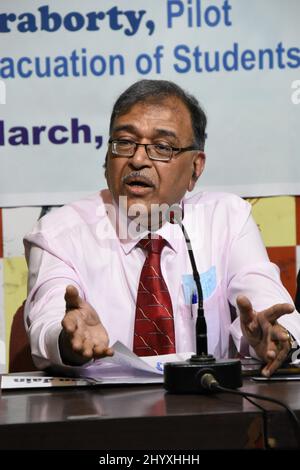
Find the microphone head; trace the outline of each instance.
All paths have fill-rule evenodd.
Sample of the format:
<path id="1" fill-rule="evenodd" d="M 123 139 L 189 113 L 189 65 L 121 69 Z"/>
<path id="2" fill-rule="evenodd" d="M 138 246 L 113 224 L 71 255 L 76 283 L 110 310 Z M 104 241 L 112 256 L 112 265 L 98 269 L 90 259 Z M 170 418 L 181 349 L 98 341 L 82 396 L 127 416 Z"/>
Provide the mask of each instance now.
<path id="1" fill-rule="evenodd" d="M 169 223 L 174 224 L 182 225 L 183 217 L 183 210 L 179 204 L 172 204 L 174 205 L 170 206 L 166 215 L 166 217 Z"/>

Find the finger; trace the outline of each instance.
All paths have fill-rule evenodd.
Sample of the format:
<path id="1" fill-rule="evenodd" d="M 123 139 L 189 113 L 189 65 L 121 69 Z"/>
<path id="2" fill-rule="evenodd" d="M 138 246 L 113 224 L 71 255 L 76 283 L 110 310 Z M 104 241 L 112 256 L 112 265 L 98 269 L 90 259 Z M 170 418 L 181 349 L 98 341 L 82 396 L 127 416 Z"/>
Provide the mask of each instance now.
<path id="1" fill-rule="evenodd" d="M 61 323 L 64 329 L 68 335 L 73 334 L 76 330 L 78 327 L 78 321 L 80 320 L 79 316 L 79 312 L 76 308 L 76 310 L 71 310 L 67 312 L 66 313 Z"/>
<path id="2" fill-rule="evenodd" d="M 112 356 L 114 355 L 114 350 L 111 348 L 107 348 L 106 353 L 106 355 L 111 357 Z"/>
<path id="3" fill-rule="evenodd" d="M 66 288 L 65 296 L 66 306 L 66 311 L 79 308 L 81 304 L 81 299 L 79 295 L 78 291 L 76 287 L 72 285 L 68 285 Z"/>
<path id="4" fill-rule="evenodd" d="M 272 306 L 264 311 L 265 315 L 265 317 L 269 322 L 273 323 L 279 318 L 283 315 L 292 313 L 295 309 L 295 307 L 291 304 L 285 303 L 281 303 L 283 304 L 276 304 Z"/>
<path id="5" fill-rule="evenodd" d="M 75 332 L 75 333 L 71 340 L 71 344 L 72 348 L 76 353 L 80 353 L 81 354 L 83 350 L 84 338 L 83 340 L 82 335 L 77 332 Z"/>
<path id="6" fill-rule="evenodd" d="M 112 356 L 115 352 L 110 348 L 105 347 L 107 346 L 94 345 L 92 341 L 88 339 L 84 340 L 77 336 L 72 342 L 73 349 L 77 354 L 81 354 L 84 357 L 88 359 L 93 359 L 91 358 L 98 359 L 103 358 L 108 356 Z"/>
<path id="7" fill-rule="evenodd" d="M 277 353 L 276 354 L 276 350 L 271 349 L 269 350 L 268 350 L 266 354 L 267 360 L 266 362 L 268 363 L 273 361 L 276 357 Z"/>
<path id="8" fill-rule="evenodd" d="M 272 341 L 277 342 L 286 342 L 288 341 L 290 336 L 289 335 L 280 324 L 275 324 L 272 328 L 271 333 L 271 337 Z"/>
<path id="9" fill-rule="evenodd" d="M 71 341 L 71 344 L 73 351 L 85 358 L 88 359 L 92 359 L 93 357 L 93 349 L 94 345 L 93 341 L 89 338 L 84 337 L 78 332 L 76 332 L 73 337 Z"/>
<path id="10" fill-rule="evenodd" d="M 280 357 L 276 356 L 274 360 L 269 362 L 262 370 L 261 373 L 264 377 L 270 377 L 280 366 L 283 363 L 284 359 L 280 359 Z"/>
<path id="11" fill-rule="evenodd" d="M 103 341 L 103 345 L 97 344 L 96 344 L 89 338 L 87 338 L 87 339 L 83 341 L 83 345 L 82 352 L 83 355 L 88 358 L 92 358 L 96 359 L 105 357 L 108 355 L 112 355 L 106 353 L 109 352 L 109 348 L 107 348 L 107 346 Z"/>
<path id="12" fill-rule="evenodd" d="M 81 353 L 85 358 L 89 359 L 93 358 L 94 354 L 93 353 L 93 348 L 94 346 L 92 341 L 88 339 L 87 339 L 83 341 Z"/>
<path id="13" fill-rule="evenodd" d="M 240 313 L 240 319 L 244 326 L 248 327 L 252 332 L 255 327 L 256 323 L 255 321 L 257 315 L 254 313 L 252 305 L 249 299 L 245 296 L 239 295 L 236 300 Z"/>
<path id="14" fill-rule="evenodd" d="M 285 360 L 287 356 L 289 349 L 288 345 L 284 344 L 280 350 L 275 352 L 274 350 L 268 350 L 267 355 L 270 359 L 266 366 L 262 369 L 261 373 L 266 377 L 270 377 L 281 365 Z"/>
<path id="15" fill-rule="evenodd" d="M 103 358 L 108 356 L 110 357 L 114 355 L 114 351 L 112 348 L 106 347 L 95 346 L 94 349 L 94 355 L 95 359 L 98 359 Z"/>

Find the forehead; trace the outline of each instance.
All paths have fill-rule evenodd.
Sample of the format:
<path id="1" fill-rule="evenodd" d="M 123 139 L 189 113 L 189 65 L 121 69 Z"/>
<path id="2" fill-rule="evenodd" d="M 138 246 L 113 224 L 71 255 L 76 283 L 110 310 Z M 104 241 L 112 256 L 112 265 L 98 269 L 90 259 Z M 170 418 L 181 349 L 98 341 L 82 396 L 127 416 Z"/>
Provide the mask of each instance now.
<path id="1" fill-rule="evenodd" d="M 169 131 L 179 137 L 183 135 L 189 138 L 193 134 L 191 118 L 189 111 L 186 105 L 177 97 L 170 97 L 162 99 L 160 102 L 151 101 L 139 102 L 133 105 L 127 112 L 117 116 L 113 124 L 112 129 L 113 132 L 131 127 L 138 132 L 144 133 L 153 132 L 160 129 Z"/>

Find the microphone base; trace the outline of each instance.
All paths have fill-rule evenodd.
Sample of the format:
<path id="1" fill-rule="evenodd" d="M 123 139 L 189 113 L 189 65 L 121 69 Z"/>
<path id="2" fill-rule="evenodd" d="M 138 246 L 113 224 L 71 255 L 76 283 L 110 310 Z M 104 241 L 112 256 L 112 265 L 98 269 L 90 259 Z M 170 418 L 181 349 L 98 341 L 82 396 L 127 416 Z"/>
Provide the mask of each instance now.
<path id="1" fill-rule="evenodd" d="M 234 389 L 242 386 L 242 374 L 241 361 L 237 359 L 216 360 L 212 355 L 204 356 L 206 355 L 198 356 L 194 355 L 189 360 L 182 362 L 172 362 L 164 364 L 164 386 L 167 391 L 171 393 L 183 394 L 188 393 L 195 393 L 199 394 L 211 393 L 201 385 L 201 379 L 203 375 L 207 373 L 212 374 L 219 384 L 224 387 Z"/>

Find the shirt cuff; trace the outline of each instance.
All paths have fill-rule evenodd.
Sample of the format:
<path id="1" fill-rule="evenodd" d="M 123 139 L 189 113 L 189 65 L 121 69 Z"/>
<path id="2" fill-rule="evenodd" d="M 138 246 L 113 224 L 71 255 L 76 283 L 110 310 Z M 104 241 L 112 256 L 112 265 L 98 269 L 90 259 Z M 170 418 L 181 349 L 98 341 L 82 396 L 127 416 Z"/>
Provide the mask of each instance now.
<path id="1" fill-rule="evenodd" d="M 51 365 L 65 365 L 62 360 L 60 353 L 59 346 L 59 337 L 62 330 L 62 327 L 60 323 L 59 324 L 55 324 L 48 326 L 44 336 L 44 340 L 46 355 L 49 358 L 51 358 Z"/>

